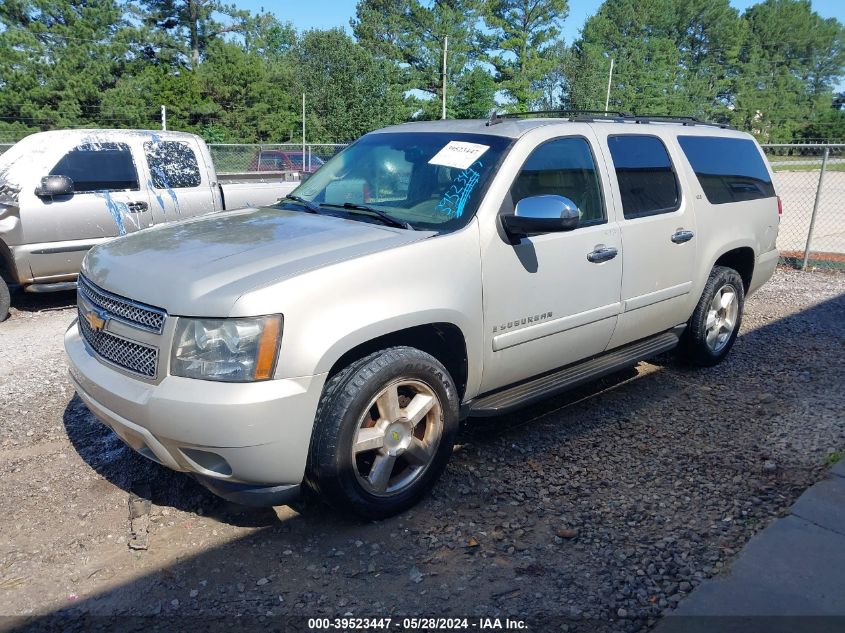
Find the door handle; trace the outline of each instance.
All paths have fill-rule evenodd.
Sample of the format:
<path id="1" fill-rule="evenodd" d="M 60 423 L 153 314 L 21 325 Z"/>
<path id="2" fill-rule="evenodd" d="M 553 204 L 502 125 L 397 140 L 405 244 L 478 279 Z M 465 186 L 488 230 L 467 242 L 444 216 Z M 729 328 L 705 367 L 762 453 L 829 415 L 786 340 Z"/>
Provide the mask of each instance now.
<path id="1" fill-rule="evenodd" d="M 133 213 L 145 212 L 148 208 L 148 203 L 140 201 L 138 202 L 131 202 L 127 204 L 128 210 Z"/>
<path id="2" fill-rule="evenodd" d="M 694 235 L 694 232 L 689 230 L 680 229 L 674 233 L 671 237 L 671 241 L 674 243 L 679 244 L 687 242 L 693 239 Z"/>
<path id="3" fill-rule="evenodd" d="M 587 255 L 587 260 L 592 263 L 600 263 L 611 260 L 616 257 L 618 253 L 618 249 L 613 247 L 603 247 L 598 247 Z"/>

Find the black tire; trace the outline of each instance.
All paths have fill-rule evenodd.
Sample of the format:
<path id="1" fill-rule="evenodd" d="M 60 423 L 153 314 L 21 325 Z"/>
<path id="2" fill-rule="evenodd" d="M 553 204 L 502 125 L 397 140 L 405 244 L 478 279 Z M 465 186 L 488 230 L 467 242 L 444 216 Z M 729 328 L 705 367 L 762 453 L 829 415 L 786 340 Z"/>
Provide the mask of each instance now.
<path id="1" fill-rule="evenodd" d="M 351 364 L 332 377 L 325 386 L 317 411 L 308 460 L 306 483 L 335 508 L 370 519 L 381 519 L 397 514 L 413 506 L 431 488 L 442 473 L 451 455 L 458 426 L 458 396 L 452 379 L 445 367 L 429 354 L 411 347 L 393 347 L 372 354 Z M 352 453 L 352 446 L 364 415 L 373 409 L 374 398 L 391 384 L 403 380 L 409 380 L 424 384 L 437 397 L 442 421 L 442 431 L 436 448 L 432 448 L 430 461 L 407 486 L 393 493 L 371 494 L 361 481 L 356 458 Z"/>
<path id="2" fill-rule="evenodd" d="M 734 344 L 740 328 L 744 306 L 745 297 L 743 280 L 738 272 L 728 267 L 715 266 L 711 272 L 700 299 L 690 320 L 682 338 L 680 350 L 683 358 L 694 365 L 707 367 L 716 365 L 726 358 Z M 737 311 L 732 330 L 727 338 L 719 343 L 716 347 L 708 343 L 708 315 L 711 311 L 711 304 L 718 293 L 726 287 L 733 290 L 737 304 Z"/>
<path id="3" fill-rule="evenodd" d="M 0 276 L 0 322 L 4 321 L 8 317 L 11 300 L 10 290 L 5 281 Z"/>

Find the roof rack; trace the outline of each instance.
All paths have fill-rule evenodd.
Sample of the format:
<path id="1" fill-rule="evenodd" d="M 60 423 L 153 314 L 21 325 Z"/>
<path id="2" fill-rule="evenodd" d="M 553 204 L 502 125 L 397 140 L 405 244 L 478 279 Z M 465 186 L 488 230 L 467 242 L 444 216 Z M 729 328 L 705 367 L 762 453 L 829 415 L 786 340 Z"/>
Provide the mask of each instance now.
<path id="1" fill-rule="evenodd" d="M 501 114 L 494 110 L 491 113 L 486 125 L 491 126 L 502 122 L 507 119 L 553 115 L 558 117 L 567 118 L 586 115 L 595 116 L 603 118 L 623 118 L 632 116 L 633 114 L 619 111 L 589 110 L 545 110 L 505 113 Z"/>
<path id="2" fill-rule="evenodd" d="M 692 126 L 696 125 L 718 127 L 722 129 L 735 129 L 732 125 L 706 121 L 690 116 L 657 115 L 647 114 L 638 115 L 620 111 L 580 110 L 542 110 L 531 112 L 520 112 L 500 114 L 495 111 L 491 113 L 486 125 L 491 126 L 502 122 L 507 119 L 552 115 L 578 122 L 601 121 L 630 122 L 637 124 L 660 123 L 679 123 L 685 126 Z"/>

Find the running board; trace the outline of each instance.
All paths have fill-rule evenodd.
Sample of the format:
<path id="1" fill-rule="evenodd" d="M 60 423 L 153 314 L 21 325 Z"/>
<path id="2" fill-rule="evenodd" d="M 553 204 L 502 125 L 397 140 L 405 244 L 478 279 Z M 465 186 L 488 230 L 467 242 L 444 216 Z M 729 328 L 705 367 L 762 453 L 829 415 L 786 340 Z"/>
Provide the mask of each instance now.
<path id="1" fill-rule="evenodd" d="M 29 293 L 45 293 L 71 291 L 77 289 L 77 284 L 76 280 L 71 282 L 61 282 L 49 283 L 33 284 L 25 286 L 24 290 Z"/>
<path id="2" fill-rule="evenodd" d="M 481 397 L 471 402 L 469 414 L 482 417 L 500 415 L 531 404 L 634 365 L 641 361 L 677 347 L 684 325 L 672 330 L 622 347 L 597 357 L 568 366 L 556 371 Z"/>

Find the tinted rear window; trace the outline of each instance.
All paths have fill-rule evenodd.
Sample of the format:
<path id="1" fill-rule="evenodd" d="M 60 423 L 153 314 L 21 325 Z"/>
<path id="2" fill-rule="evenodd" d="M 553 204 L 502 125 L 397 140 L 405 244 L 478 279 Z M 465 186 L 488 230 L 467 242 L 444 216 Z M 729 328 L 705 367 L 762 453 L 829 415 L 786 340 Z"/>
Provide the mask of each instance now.
<path id="1" fill-rule="evenodd" d="M 675 211 L 678 207 L 680 196 L 677 181 L 668 152 L 660 139 L 652 136 L 632 135 L 620 135 L 607 138 L 618 181 L 625 219 Z"/>
<path id="2" fill-rule="evenodd" d="M 775 195 L 774 188 L 768 171 L 757 147 L 753 141 L 747 139 L 692 136 L 679 136 L 678 141 L 701 185 L 710 204 L 719 204 L 767 198 Z"/>

